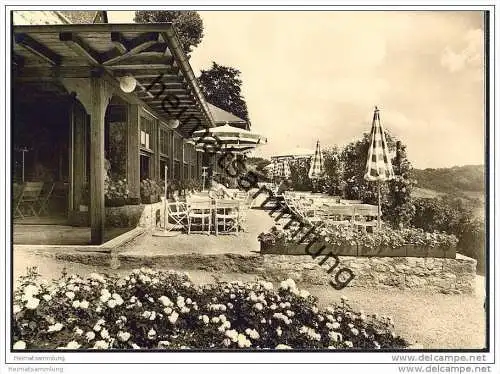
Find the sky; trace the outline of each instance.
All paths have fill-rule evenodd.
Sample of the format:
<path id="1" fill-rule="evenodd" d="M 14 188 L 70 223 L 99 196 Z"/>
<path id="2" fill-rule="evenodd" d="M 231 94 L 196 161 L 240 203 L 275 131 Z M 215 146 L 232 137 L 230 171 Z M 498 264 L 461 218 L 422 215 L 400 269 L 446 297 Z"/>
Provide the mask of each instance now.
<path id="1" fill-rule="evenodd" d="M 370 129 L 374 106 L 378 105 L 383 126 L 406 145 L 408 157 L 415 168 L 433 168 L 472 164 L 484 164 L 484 70 L 483 21 L 481 12 L 463 11 L 423 11 L 417 12 L 344 11 L 200 11 L 204 26 L 203 42 L 193 51 L 190 62 L 196 74 L 211 67 L 212 61 L 239 69 L 243 83 L 242 92 L 247 104 L 253 131 L 267 137 L 269 143 L 253 153 L 265 157 L 285 153 L 297 147 L 313 149 L 319 139 L 322 147 L 341 146 L 359 138 Z M 111 11 L 110 22 L 131 22 L 134 13 Z"/>

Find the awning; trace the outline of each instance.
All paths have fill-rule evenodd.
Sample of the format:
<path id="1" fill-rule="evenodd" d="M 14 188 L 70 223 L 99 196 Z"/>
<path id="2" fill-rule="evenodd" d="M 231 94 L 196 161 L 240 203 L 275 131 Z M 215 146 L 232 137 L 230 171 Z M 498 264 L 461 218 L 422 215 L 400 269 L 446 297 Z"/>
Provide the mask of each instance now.
<path id="1" fill-rule="evenodd" d="M 237 152 L 249 151 L 260 145 L 263 145 L 267 143 L 267 139 L 264 137 L 247 130 L 230 126 L 227 123 L 226 125 L 212 128 L 205 130 L 199 130 L 193 133 L 193 137 L 191 139 L 196 143 L 198 147 L 202 147 L 209 150 L 239 151 Z"/>
<path id="2" fill-rule="evenodd" d="M 295 159 L 308 159 L 312 157 L 315 153 L 315 151 L 310 149 L 302 148 L 297 147 L 297 148 L 289 150 L 278 155 L 274 156 L 271 157 L 271 160 L 278 160 L 276 161 Z"/>
<path id="3" fill-rule="evenodd" d="M 180 119 L 181 125 L 177 130 L 187 138 L 195 129 L 214 127 L 214 120 L 171 23 L 133 24 L 77 24 L 22 26 L 13 26 L 13 46 L 12 57 L 15 79 L 56 79 L 61 77 L 78 78 L 87 78 L 99 74 L 118 83 L 120 77 L 132 75 L 138 84 L 134 91 L 128 94 L 160 119 L 166 122 L 172 119 Z"/>

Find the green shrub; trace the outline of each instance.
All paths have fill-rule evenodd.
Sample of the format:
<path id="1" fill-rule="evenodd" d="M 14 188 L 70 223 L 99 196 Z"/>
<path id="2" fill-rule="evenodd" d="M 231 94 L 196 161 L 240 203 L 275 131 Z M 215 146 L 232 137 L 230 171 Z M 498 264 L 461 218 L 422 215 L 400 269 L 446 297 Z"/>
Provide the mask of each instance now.
<path id="1" fill-rule="evenodd" d="M 441 197 L 430 199 L 416 199 L 414 203 L 415 207 L 415 215 L 412 224 L 416 227 L 424 229 L 426 231 L 435 230 L 447 232 L 455 235 L 458 239 L 457 252 L 477 260 L 478 262 L 477 268 L 479 273 L 483 273 L 485 269 L 485 227 L 484 222 L 476 219 L 472 219 L 473 214 L 469 208 L 465 206 L 461 199 L 446 197 Z"/>
<path id="2" fill-rule="evenodd" d="M 478 263 L 477 266 L 478 273 L 484 274 L 485 270 L 485 249 L 486 251 L 485 242 L 485 226 L 484 222 L 477 220 L 473 220 L 462 225 L 460 233 L 458 235 L 459 241 L 457 251 L 466 256 L 476 259 Z"/>

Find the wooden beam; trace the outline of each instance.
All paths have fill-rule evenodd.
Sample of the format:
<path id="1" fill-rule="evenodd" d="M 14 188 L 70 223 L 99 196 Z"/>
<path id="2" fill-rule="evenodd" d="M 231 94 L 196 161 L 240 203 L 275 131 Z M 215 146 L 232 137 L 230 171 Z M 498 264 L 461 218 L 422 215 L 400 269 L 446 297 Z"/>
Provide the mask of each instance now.
<path id="1" fill-rule="evenodd" d="M 68 77 L 71 78 L 88 78 L 92 76 L 92 68 L 88 66 L 26 66 L 18 68 L 18 77 L 16 77 L 19 81 L 42 80 L 46 79 L 51 80 L 58 78 Z"/>
<path id="2" fill-rule="evenodd" d="M 103 62 L 104 64 L 108 65 L 116 63 L 122 60 L 137 54 L 146 49 L 157 43 L 159 39 L 159 33 L 157 32 L 144 33 L 133 39 L 128 40 L 119 32 L 111 32 L 111 41 L 117 46 L 117 50 L 119 54 L 112 53 L 107 56 Z"/>
<path id="3" fill-rule="evenodd" d="M 122 54 L 126 53 L 128 49 L 127 45 L 127 41 L 126 39 L 121 32 L 111 32 L 111 35 L 110 35 L 112 43 L 114 44 L 116 49 Z"/>
<path id="4" fill-rule="evenodd" d="M 147 96 L 151 98 L 155 98 L 154 97 L 153 93 L 147 90 L 146 87 L 136 80 L 137 84 L 137 85 L 141 90 Z M 139 93 L 137 93 L 139 97 L 140 96 Z"/>
<path id="5" fill-rule="evenodd" d="M 52 65 L 60 65 L 61 61 L 61 56 L 51 50 L 44 45 L 35 40 L 28 35 L 23 33 L 16 33 L 15 36 L 15 43 L 21 46 L 30 52 Z"/>
<path id="6" fill-rule="evenodd" d="M 146 80 L 142 82 L 144 85 L 148 85 L 154 81 L 160 74 L 153 73 L 149 72 L 140 72 L 133 76 L 137 79 L 142 79 Z M 163 73 L 162 78 L 163 83 L 165 84 L 170 82 L 173 83 L 182 83 L 179 79 L 177 75 L 167 74 Z M 118 72 L 115 76 L 119 75 Z"/>
<path id="7" fill-rule="evenodd" d="M 151 90 L 147 92 L 150 93 L 155 96 L 157 96 L 161 94 L 160 99 L 164 99 L 162 98 L 169 95 L 173 95 L 179 98 L 179 99 L 184 98 L 192 98 L 192 96 L 188 94 L 190 92 L 186 92 L 186 89 L 182 88 L 165 88 L 162 92 L 161 88 L 160 90 Z"/>
<path id="8" fill-rule="evenodd" d="M 139 137 L 140 129 L 140 114 L 139 105 L 133 104 L 128 106 L 128 133 L 127 137 L 128 141 L 127 146 L 127 180 L 130 197 L 137 199 L 140 198 L 140 155 L 139 151 L 140 141 Z"/>
<path id="9" fill-rule="evenodd" d="M 169 83 L 146 81 L 142 80 L 138 80 L 142 86 L 151 88 L 149 90 L 151 93 L 164 95 L 164 94 L 170 90 L 185 90 L 185 86 L 183 84 L 179 83 Z"/>
<path id="10" fill-rule="evenodd" d="M 59 35 L 59 39 L 62 41 L 78 54 L 86 58 L 91 64 L 96 65 L 101 65 L 101 57 L 99 53 L 93 49 L 75 33 L 71 32 L 61 32 Z"/>
<path id="11" fill-rule="evenodd" d="M 156 52 L 161 53 L 164 55 L 166 55 L 166 50 L 168 50 L 168 43 L 162 42 L 158 42 L 149 47 L 145 49 L 144 49 L 143 53 L 146 52 Z M 171 57 L 171 52 L 170 55 Z"/>
<path id="12" fill-rule="evenodd" d="M 104 136 L 105 130 L 104 121 L 106 106 L 106 101 L 105 83 L 103 79 L 99 78 L 91 78 L 91 113 L 90 156 L 90 214 L 91 236 L 91 244 L 103 244 L 104 238 L 105 213 L 104 198 Z"/>
<path id="13" fill-rule="evenodd" d="M 106 65 L 107 68 L 111 70 L 149 70 L 150 72 L 154 71 L 158 73 L 159 76 L 162 73 L 168 73 L 175 72 L 175 68 L 174 68 L 169 64 L 123 64 L 121 65 Z"/>

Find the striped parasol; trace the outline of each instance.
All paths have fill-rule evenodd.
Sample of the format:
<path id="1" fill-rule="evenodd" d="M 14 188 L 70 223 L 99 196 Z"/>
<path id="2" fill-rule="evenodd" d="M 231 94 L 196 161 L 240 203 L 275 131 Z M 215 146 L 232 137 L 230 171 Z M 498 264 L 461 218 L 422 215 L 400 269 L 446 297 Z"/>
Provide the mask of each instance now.
<path id="1" fill-rule="evenodd" d="M 323 158 L 320 146 L 320 143 L 318 139 L 316 146 L 316 150 L 313 158 L 312 158 L 310 167 L 308 175 L 310 179 L 315 180 L 322 178 L 324 175 L 324 167 Z"/>
<path id="2" fill-rule="evenodd" d="M 374 181 L 378 182 L 378 226 L 380 227 L 381 206 L 380 183 L 394 178 L 394 172 L 390 158 L 384 131 L 380 120 L 379 109 L 375 107 L 370 137 L 370 143 L 364 178 L 368 181 Z"/>

